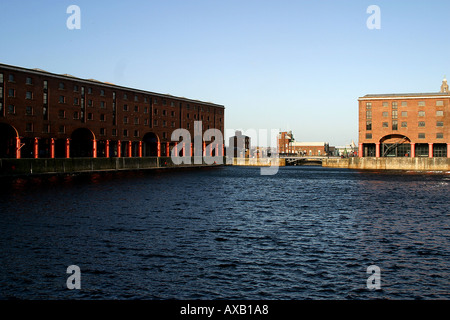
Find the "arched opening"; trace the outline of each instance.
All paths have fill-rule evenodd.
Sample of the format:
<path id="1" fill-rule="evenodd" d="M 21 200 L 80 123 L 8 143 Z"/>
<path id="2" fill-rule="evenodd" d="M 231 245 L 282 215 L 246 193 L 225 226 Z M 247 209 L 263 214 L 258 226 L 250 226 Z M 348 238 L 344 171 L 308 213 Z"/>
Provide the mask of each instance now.
<path id="1" fill-rule="evenodd" d="M 380 148 L 381 157 L 411 157 L 411 140 L 407 137 L 403 135 L 397 135 L 388 135 L 380 139 L 381 149 Z"/>
<path id="2" fill-rule="evenodd" d="M 0 158 L 15 158 L 16 156 L 16 139 L 18 136 L 17 130 L 12 126 L 7 124 L 1 123 L 0 124 Z"/>
<path id="3" fill-rule="evenodd" d="M 156 157 L 158 154 L 158 144 L 159 140 L 158 136 L 154 133 L 153 132 L 149 132 L 144 135 L 143 139 L 142 148 L 143 157 Z"/>
<path id="4" fill-rule="evenodd" d="M 93 157 L 93 141 L 95 138 L 94 134 L 88 129 L 84 128 L 81 128 L 74 130 L 71 136 L 70 147 L 70 157 Z"/>

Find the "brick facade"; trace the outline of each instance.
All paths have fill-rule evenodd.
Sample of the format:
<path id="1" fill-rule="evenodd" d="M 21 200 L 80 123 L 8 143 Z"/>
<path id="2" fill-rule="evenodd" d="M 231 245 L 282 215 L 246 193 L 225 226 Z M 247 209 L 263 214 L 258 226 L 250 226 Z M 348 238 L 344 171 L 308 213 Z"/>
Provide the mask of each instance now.
<path id="1" fill-rule="evenodd" d="M 202 135 L 206 130 L 214 128 L 219 129 L 223 136 L 224 128 L 224 106 L 221 105 L 124 87 L 102 82 L 77 78 L 69 75 L 59 75 L 36 69 L 28 69 L 0 64 L 0 130 L 2 135 L 0 143 L 0 157 L 67 157 L 66 149 L 70 150 L 69 156 L 146 156 L 167 155 L 167 151 L 176 145 L 171 140 L 171 135 L 174 130 L 180 128 L 187 129 L 194 139 L 194 121 L 202 121 Z"/>
<path id="2" fill-rule="evenodd" d="M 440 92 L 435 93 L 413 94 L 369 95 L 359 98 L 359 157 L 381 157 L 385 156 L 404 157 L 446 157 L 450 156 L 449 148 L 450 144 L 449 130 L 450 124 L 449 110 L 450 98 L 447 82 L 444 78 Z"/>

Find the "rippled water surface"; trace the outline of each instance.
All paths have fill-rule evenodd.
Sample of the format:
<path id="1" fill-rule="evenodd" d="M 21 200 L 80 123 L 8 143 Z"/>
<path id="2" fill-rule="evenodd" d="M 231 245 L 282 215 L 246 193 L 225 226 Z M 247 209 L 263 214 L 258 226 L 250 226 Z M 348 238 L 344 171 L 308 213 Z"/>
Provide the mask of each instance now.
<path id="1" fill-rule="evenodd" d="M 51 177 L 2 181 L 0 200 L 0 298 L 41 299 L 338 299 L 450 299 L 450 174 L 364 172 L 316 167 L 283 167 L 275 176 L 261 176 L 259 168 L 239 167 L 209 169 L 165 172 L 111 173 L 66 177 Z M 370 264 L 381 268 L 381 290 L 367 290 L 367 268 Z M 81 270 L 81 290 L 67 290 L 68 265 L 78 265 Z"/>

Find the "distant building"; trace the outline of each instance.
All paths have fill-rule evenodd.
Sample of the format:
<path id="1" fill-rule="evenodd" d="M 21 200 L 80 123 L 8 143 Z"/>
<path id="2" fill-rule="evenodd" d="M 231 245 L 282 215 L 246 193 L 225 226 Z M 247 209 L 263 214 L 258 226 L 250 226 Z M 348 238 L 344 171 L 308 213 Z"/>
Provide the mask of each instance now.
<path id="1" fill-rule="evenodd" d="M 443 79 L 440 92 L 430 93 L 386 94 L 371 94 L 359 98 L 359 135 L 358 156 L 364 157 L 450 157 L 450 106 L 450 95 L 447 79 Z"/>
<path id="2" fill-rule="evenodd" d="M 297 142 L 294 138 L 292 132 L 289 132 L 280 132 L 278 136 L 278 149 L 280 155 L 286 155 L 309 156 L 325 156 L 329 155 L 334 152 L 334 147 L 330 147 L 328 142 Z"/>
<path id="3" fill-rule="evenodd" d="M 227 147 L 232 149 L 232 151 L 233 157 L 238 158 L 250 158 L 251 138 L 248 136 L 243 135 L 241 131 L 236 131 L 234 136 L 230 137 L 229 140 L 229 147 Z"/>

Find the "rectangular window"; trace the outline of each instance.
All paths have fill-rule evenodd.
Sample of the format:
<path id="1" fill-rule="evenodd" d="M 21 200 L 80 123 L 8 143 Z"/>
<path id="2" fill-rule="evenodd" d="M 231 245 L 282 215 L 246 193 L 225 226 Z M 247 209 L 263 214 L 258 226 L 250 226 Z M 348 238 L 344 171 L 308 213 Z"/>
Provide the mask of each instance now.
<path id="1" fill-rule="evenodd" d="M 128 117 L 125 116 L 123 119 L 123 123 L 126 124 L 128 124 Z"/>
<path id="2" fill-rule="evenodd" d="M 425 139 L 425 133 L 419 133 L 418 136 L 419 139 Z"/>
<path id="3" fill-rule="evenodd" d="M 372 139 L 372 134 L 370 133 L 366 133 L 366 139 Z"/>
<path id="4" fill-rule="evenodd" d="M 167 123 L 164 119 L 163 121 L 163 127 L 166 127 L 167 125 Z"/>
<path id="5" fill-rule="evenodd" d="M 158 113 L 158 109 L 155 108 L 154 110 L 154 114 L 157 115 Z"/>
<path id="6" fill-rule="evenodd" d="M 8 114 L 15 114 L 15 106 L 13 105 L 8 105 Z"/>
<path id="7" fill-rule="evenodd" d="M 0 99 L 4 98 L 3 97 L 3 87 L 0 87 Z"/>
<path id="8" fill-rule="evenodd" d="M 79 89 L 78 85 L 74 85 L 74 92 L 78 92 L 79 90 Z"/>
<path id="9" fill-rule="evenodd" d="M 171 102 L 171 107 L 175 107 L 175 106 L 174 102 Z"/>
<path id="10" fill-rule="evenodd" d="M 15 82 L 15 76 L 13 74 L 9 74 L 8 81 L 11 82 Z"/>
<path id="11" fill-rule="evenodd" d="M 127 94 L 124 94 L 123 97 L 124 100 L 127 100 Z"/>
<path id="12" fill-rule="evenodd" d="M 398 117 L 398 111 L 397 110 L 393 110 L 392 113 L 392 119 L 397 119 Z"/>
<path id="13" fill-rule="evenodd" d="M 439 120 L 436 124 L 437 127 L 443 127 L 444 126 L 444 122 L 440 121 Z"/>
<path id="14" fill-rule="evenodd" d="M 106 108 L 106 102 L 105 101 L 101 101 L 100 104 L 100 108 L 104 108 L 102 109 Z"/>
<path id="15" fill-rule="evenodd" d="M 44 124 L 43 127 L 43 133 L 50 133 L 50 125 L 46 124 Z"/>
<path id="16" fill-rule="evenodd" d="M 407 117 L 407 111 L 402 111 L 401 114 L 402 117 Z"/>
<path id="17" fill-rule="evenodd" d="M 158 126 L 158 120 L 154 120 L 154 123 L 153 121 L 154 126 Z"/>
<path id="18" fill-rule="evenodd" d="M 134 137 L 139 137 L 139 130 L 135 130 L 134 133 Z"/>
<path id="19" fill-rule="evenodd" d="M 4 80 L 4 74 L 2 73 L 0 73 L 0 84 L 3 84 Z"/>
<path id="20" fill-rule="evenodd" d="M 88 94 L 92 94 L 93 92 L 92 88 L 90 86 L 88 89 Z"/>
<path id="21" fill-rule="evenodd" d="M 145 107 L 144 110 L 144 114 L 147 114 L 148 112 L 148 107 Z"/>
<path id="22" fill-rule="evenodd" d="M 78 111 L 75 111 L 73 115 L 73 119 L 79 119 L 79 115 Z"/>
<path id="23" fill-rule="evenodd" d="M 387 102 L 383 102 L 382 105 L 384 107 L 388 107 L 389 105 L 389 103 Z"/>
<path id="24" fill-rule="evenodd" d="M 101 136 L 105 136 L 106 135 L 106 131 L 105 128 L 100 128 L 100 134 Z"/>
<path id="25" fill-rule="evenodd" d="M 100 117 L 100 121 L 106 121 L 106 119 L 105 114 L 101 114 Z"/>
<path id="26" fill-rule="evenodd" d="M 389 116 L 388 112 L 383 112 L 382 115 L 384 117 L 388 117 Z"/>
<path id="27" fill-rule="evenodd" d="M 175 112 L 173 111 L 171 111 L 171 116 L 174 117 L 175 116 Z"/>
<path id="28" fill-rule="evenodd" d="M 5 116 L 3 114 L 4 109 L 3 111 L 3 104 L 4 103 L 0 102 L 0 117 L 1 117 Z"/>
<path id="29" fill-rule="evenodd" d="M 372 122 L 371 121 L 367 121 L 366 124 L 366 130 L 372 130 Z"/>
<path id="30" fill-rule="evenodd" d="M 366 105 L 366 109 L 369 110 L 372 108 L 372 103 L 371 102 L 367 102 Z"/>
<path id="31" fill-rule="evenodd" d="M 418 124 L 419 127 L 425 127 L 425 122 L 424 121 L 420 121 Z"/>
<path id="32" fill-rule="evenodd" d="M 27 106 L 26 109 L 26 115 L 33 115 L 33 107 L 31 106 Z"/>
<path id="33" fill-rule="evenodd" d="M 425 101 L 419 101 L 418 104 L 419 107 L 425 107 Z"/>
<path id="34" fill-rule="evenodd" d="M 43 89 L 46 90 L 48 89 L 48 81 L 44 80 L 43 83 Z"/>
<path id="35" fill-rule="evenodd" d="M 117 136 L 117 129 L 112 129 L 112 136 Z"/>
<path id="36" fill-rule="evenodd" d="M 165 101 L 163 98 L 162 102 L 163 106 L 167 105 L 166 99 Z"/>
<path id="37" fill-rule="evenodd" d="M 33 123 L 26 123 L 26 132 L 33 132 Z"/>
<path id="38" fill-rule="evenodd" d="M 93 113 L 88 113 L 87 120 L 93 120 Z"/>
<path id="39" fill-rule="evenodd" d="M 124 137 L 128 137 L 128 130 L 126 129 L 123 130 L 123 135 Z"/>
<path id="40" fill-rule="evenodd" d="M 407 106 L 407 102 L 406 101 L 402 101 L 401 104 L 402 107 L 406 107 Z"/>
<path id="41" fill-rule="evenodd" d="M 419 111 L 418 116 L 421 117 L 425 117 L 425 111 Z"/>
<path id="42" fill-rule="evenodd" d="M 65 84 L 62 82 L 60 82 L 59 85 L 58 89 L 59 88 L 61 90 L 63 90 L 65 88 Z"/>
<path id="43" fill-rule="evenodd" d="M 134 118 L 134 124 L 137 125 L 139 124 L 139 118 Z"/>
<path id="44" fill-rule="evenodd" d="M 440 110 L 439 110 L 437 111 L 436 112 L 436 116 L 443 116 L 444 115 L 444 111 Z"/>
<path id="45" fill-rule="evenodd" d="M 31 77 L 26 77 L 26 84 L 28 85 L 32 85 L 33 84 L 32 79 Z"/>
<path id="46" fill-rule="evenodd" d="M 401 127 L 406 128 L 407 128 L 407 122 L 401 122 Z"/>
<path id="47" fill-rule="evenodd" d="M 392 130 L 398 130 L 398 121 L 397 120 L 393 120 L 392 123 Z"/>
<path id="48" fill-rule="evenodd" d="M 139 107 L 137 106 L 135 106 L 134 110 L 135 112 L 139 112 Z"/>
<path id="49" fill-rule="evenodd" d="M 74 99 L 74 105 L 78 105 L 79 104 L 79 100 L 76 96 Z"/>
<path id="50" fill-rule="evenodd" d="M 436 106 L 444 106 L 444 101 L 436 101 Z"/>
<path id="51" fill-rule="evenodd" d="M 148 119 L 144 119 L 144 125 L 147 126 L 148 124 Z"/>
<path id="52" fill-rule="evenodd" d="M 89 99 L 88 102 L 88 107 L 93 107 L 93 101 Z"/>
<path id="53" fill-rule="evenodd" d="M 396 102 L 392 102 L 392 109 L 397 109 L 398 105 L 398 103 Z"/>
<path id="54" fill-rule="evenodd" d="M 138 102 L 138 97 L 136 94 L 134 97 L 134 101 L 137 102 Z"/>
<path id="55" fill-rule="evenodd" d="M 128 106 L 125 104 L 123 107 L 123 111 L 128 111 Z"/>
<path id="56" fill-rule="evenodd" d="M 8 97 L 15 97 L 15 89 L 9 89 L 8 92 Z"/>
<path id="57" fill-rule="evenodd" d="M 61 125 L 63 126 L 59 126 L 59 128 L 58 133 L 63 134 L 65 133 L 65 126 Z"/>
<path id="58" fill-rule="evenodd" d="M 437 139 L 443 139 L 444 135 L 443 137 L 443 133 L 437 133 L 436 136 Z"/>
<path id="59" fill-rule="evenodd" d="M 387 122 L 383 122 L 382 125 L 383 128 L 388 128 L 389 127 L 389 123 Z"/>
<path id="60" fill-rule="evenodd" d="M 65 101 L 65 97 L 64 96 L 60 96 L 59 99 L 59 103 L 64 103 Z"/>
<path id="61" fill-rule="evenodd" d="M 100 95 L 103 96 L 105 96 L 105 90 L 101 89 L 100 91 Z"/>
<path id="62" fill-rule="evenodd" d="M 163 110 L 162 113 L 163 116 L 166 116 L 166 110 Z"/>
<path id="63" fill-rule="evenodd" d="M 65 117 L 65 110 L 59 110 L 58 115 L 58 116 L 60 119 L 64 119 Z"/>

